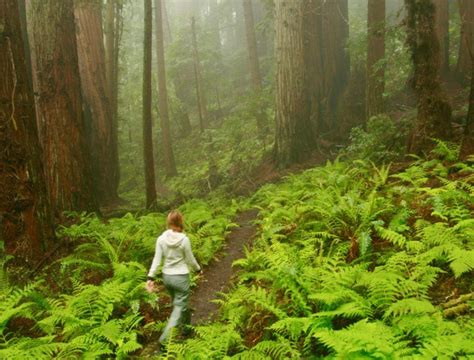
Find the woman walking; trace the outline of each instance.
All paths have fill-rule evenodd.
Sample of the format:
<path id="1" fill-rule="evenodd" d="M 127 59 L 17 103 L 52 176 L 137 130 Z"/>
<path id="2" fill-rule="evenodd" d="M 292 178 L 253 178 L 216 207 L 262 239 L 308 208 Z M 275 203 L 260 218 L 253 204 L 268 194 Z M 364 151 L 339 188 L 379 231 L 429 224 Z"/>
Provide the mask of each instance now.
<path id="1" fill-rule="evenodd" d="M 153 291 L 154 287 L 154 276 L 163 259 L 162 277 L 164 285 L 172 297 L 173 305 L 173 309 L 167 324 L 159 340 L 160 344 L 165 344 L 168 338 L 171 329 L 179 325 L 190 325 L 190 312 L 188 306 L 190 287 L 189 270 L 202 271 L 193 254 L 190 241 L 184 232 L 183 215 L 177 210 L 173 210 L 168 214 L 167 221 L 167 225 L 168 229 L 159 236 L 156 243 L 156 248 L 154 258 L 148 274 L 148 279 L 146 287 L 149 292 Z"/>

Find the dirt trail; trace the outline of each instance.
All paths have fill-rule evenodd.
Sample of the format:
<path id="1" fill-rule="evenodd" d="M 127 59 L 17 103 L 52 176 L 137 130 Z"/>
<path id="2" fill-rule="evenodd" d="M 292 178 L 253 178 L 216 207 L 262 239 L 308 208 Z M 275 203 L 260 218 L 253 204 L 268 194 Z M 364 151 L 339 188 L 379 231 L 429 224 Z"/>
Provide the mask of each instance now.
<path id="1" fill-rule="evenodd" d="M 192 321 L 193 325 L 199 324 L 215 318 L 218 312 L 218 305 L 210 301 L 218 298 L 218 293 L 224 291 L 231 282 L 235 272 L 232 267 L 232 263 L 236 260 L 243 257 L 245 245 L 249 245 L 254 237 L 256 232 L 256 227 L 251 223 L 257 218 L 258 210 L 248 210 L 237 215 L 235 222 L 240 226 L 233 229 L 226 238 L 226 244 L 224 248 L 218 256 L 219 257 L 203 270 L 204 275 L 191 295 L 190 306 L 193 310 Z"/>

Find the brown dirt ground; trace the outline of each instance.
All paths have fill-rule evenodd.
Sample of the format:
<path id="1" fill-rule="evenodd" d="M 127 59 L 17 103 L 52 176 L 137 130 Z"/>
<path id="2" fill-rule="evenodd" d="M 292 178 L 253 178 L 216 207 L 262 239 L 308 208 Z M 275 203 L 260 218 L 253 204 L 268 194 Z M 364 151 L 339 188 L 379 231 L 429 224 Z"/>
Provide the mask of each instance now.
<path id="1" fill-rule="evenodd" d="M 211 301 L 218 298 L 218 293 L 225 291 L 228 285 L 232 283 L 232 279 L 235 271 L 232 267 L 232 263 L 236 260 L 244 256 L 244 249 L 246 245 L 250 245 L 256 233 L 256 228 L 252 221 L 256 219 L 258 214 L 258 210 L 249 210 L 239 214 L 235 220 L 239 227 L 234 228 L 227 237 L 227 240 L 225 248 L 217 259 L 204 269 L 202 278 L 199 282 L 197 288 L 193 291 L 190 301 L 190 306 L 193 311 L 192 320 L 193 326 L 215 318 L 219 310 L 218 305 Z"/>

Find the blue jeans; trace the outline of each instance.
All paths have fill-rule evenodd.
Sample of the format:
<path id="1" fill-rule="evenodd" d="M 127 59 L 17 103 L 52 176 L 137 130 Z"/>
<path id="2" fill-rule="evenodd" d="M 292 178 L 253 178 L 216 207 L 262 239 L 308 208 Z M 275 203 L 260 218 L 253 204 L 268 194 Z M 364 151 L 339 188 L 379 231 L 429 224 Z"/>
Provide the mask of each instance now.
<path id="1" fill-rule="evenodd" d="M 190 313 L 188 305 L 190 289 L 190 283 L 189 274 L 177 275 L 172 275 L 162 274 L 163 282 L 167 290 L 171 294 L 173 305 L 173 309 L 167 324 L 159 340 L 161 344 L 167 341 L 170 332 L 173 328 L 179 325 L 190 325 Z"/>

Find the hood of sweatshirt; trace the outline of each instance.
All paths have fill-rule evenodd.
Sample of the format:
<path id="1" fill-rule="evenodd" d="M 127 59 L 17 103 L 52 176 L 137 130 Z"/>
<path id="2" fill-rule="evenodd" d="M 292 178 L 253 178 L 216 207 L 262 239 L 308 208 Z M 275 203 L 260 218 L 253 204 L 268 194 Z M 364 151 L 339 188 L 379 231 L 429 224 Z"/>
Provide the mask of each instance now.
<path id="1" fill-rule="evenodd" d="M 183 233 L 174 231 L 169 229 L 170 230 L 166 230 L 163 234 L 163 241 L 167 246 L 172 248 L 180 246 L 182 242 L 186 235 Z"/>

